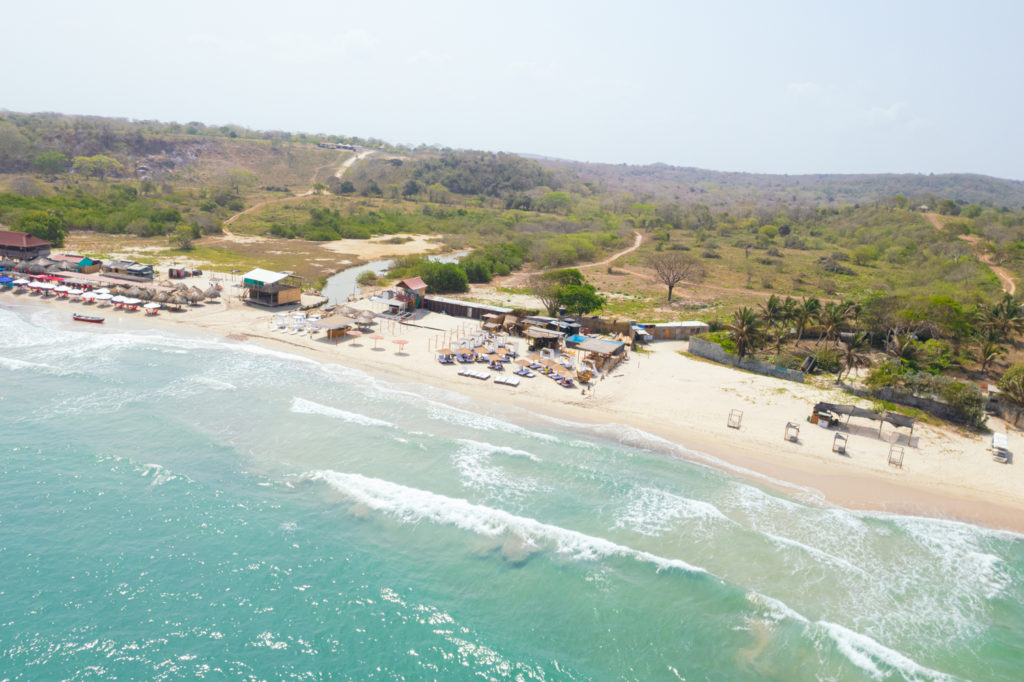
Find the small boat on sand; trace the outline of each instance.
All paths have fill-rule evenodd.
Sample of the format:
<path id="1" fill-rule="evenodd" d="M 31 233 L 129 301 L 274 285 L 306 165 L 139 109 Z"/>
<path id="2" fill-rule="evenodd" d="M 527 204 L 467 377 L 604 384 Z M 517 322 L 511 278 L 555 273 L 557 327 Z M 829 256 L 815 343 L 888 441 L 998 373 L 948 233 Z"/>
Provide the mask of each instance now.
<path id="1" fill-rule="evenodd" d="M 103 323 L 105 318 L 101 317 L 84 315 L 75 313 L 72 318 L 76 321 L 94 323 Z"/>

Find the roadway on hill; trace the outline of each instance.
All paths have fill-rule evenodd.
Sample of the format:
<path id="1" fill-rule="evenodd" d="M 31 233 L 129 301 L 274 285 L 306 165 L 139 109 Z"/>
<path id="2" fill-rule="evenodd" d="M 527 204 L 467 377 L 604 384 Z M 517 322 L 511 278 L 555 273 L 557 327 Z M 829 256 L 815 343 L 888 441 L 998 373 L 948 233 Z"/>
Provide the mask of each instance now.
<path id="1" fill-rule="evenodd" d="M 1009 271 L 1002 267 L 995 264 L 993 255 L 983 250 L 980 237 L 976 235 L 961 235 L 957 236 L 971 245 L 976 257 L 994 273 L 1000 282 L 1003 291 L 1013 296 L 1016 292 L 1017 288 L 1015 281 Z M 938 214 L 933 212 L 927 212 L 923 214 L 937 230 L 943 230 L 944 226 Z"/>
<path id="2" fill-rule="evenodd" d="M 246 242 L 261 241 L 268 238 L 252 235 L 237 235 L 231 232 L 228 226 L 244 215 L 252 213 L 270 205 L 298 200 L 313 195 L 315 191 L 315 187 L 311 187 L 307 190 L 299 194 L 272 199 L 257 203 L 250 207 L 227 218 L 222 225 L 223 237 L 231 241 Z M 374 150 L 363 150 L 351 156 L 341 163 L 334 175 L 339 180 L 354 163 L 365 158 L 374 152 Z M 310 183 L 315 185 L 319 172 L 336 164 L 331 163 L 317 168 Z"/>

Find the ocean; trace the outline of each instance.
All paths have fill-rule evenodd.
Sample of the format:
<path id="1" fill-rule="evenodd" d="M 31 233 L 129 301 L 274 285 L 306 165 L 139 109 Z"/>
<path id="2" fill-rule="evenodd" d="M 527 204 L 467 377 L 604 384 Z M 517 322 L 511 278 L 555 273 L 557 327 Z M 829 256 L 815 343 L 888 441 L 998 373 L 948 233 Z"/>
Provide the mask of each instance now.
<path id="1" fill-rule="evenodd" d="M 310 680 L 705 680 L 1020 679 L 1024 665 L 1024 546 L 1021 536 L 950 521 L 843 510 L 822 504 L 814 491 L 790 488 L 788 495 L 708 466 L 709 458 L 623 425 L 585 426 L 494 404 L 481 404 L 439 388 L 383 381 L 360 371 L 205 335 L 148 328 L 139 321 L 73 326 L 67 312 L 4 295 L 0 306 L 0 680 L 183 679 Z"/>

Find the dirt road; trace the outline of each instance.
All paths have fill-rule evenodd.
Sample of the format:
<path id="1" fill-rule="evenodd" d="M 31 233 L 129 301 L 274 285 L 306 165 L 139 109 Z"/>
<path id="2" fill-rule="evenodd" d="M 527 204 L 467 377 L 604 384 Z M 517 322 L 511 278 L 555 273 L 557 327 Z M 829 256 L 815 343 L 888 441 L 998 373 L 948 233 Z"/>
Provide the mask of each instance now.
<path id="1" fill-rule="evenodd" d="M 267 238 L 251 235 L 243 236 L 232 233 L 227 227 L 233 223 L 242 216 L 252 213 L 269 205 L 298 200 L 313 195 L 315 190 L 312 186 L 307 190 L 299 194 L 263 201 L 229 217 L 223 223 L 223 237 L 229 240 L 246 242 L 259 241 Z M 374 150 L 362 150 L 341 163 L 333 176 L 340 179 L 354 163 L 365 158 L 374 152 Z M 321 170 L 334 165 L 330 165 L 318 167 L 314 173 L 311 183 L 315 184 L 316 178 Z"/>
<path id="2" fill-rule="evenodd" d="M 1013 296 L 1016 292 L 1017 288 L 1015 281 L 1009 271 L 1002 267 L 995 264 L 992 254 L 985 252 L 980 244 L 981 238 L 976 235 L 957 235 L 960 239 L 970 244 L 977 258 L 993 272 L 999 280 L 1003 291 Z M 941 231 L 945 228 L 938 214 L 933 212 L 927 212 L 923 214 L 936 229 Z"/>

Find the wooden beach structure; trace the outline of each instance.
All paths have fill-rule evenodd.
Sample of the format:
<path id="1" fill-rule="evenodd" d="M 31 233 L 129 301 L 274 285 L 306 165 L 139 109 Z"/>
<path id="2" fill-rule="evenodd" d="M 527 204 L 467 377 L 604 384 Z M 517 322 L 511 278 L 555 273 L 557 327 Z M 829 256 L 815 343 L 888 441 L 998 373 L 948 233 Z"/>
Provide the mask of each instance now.
<path id="1" fill-rule="evenodd" d="M 301 287 L 299 278 L 291 274 L 271 271 L 260 268 L 256 268 L 243 275 L 243 286 L 245 290 L 243 297 L 246 302 L 262 306 L 274 307 L 296 303 L 301 301 Z"/>

